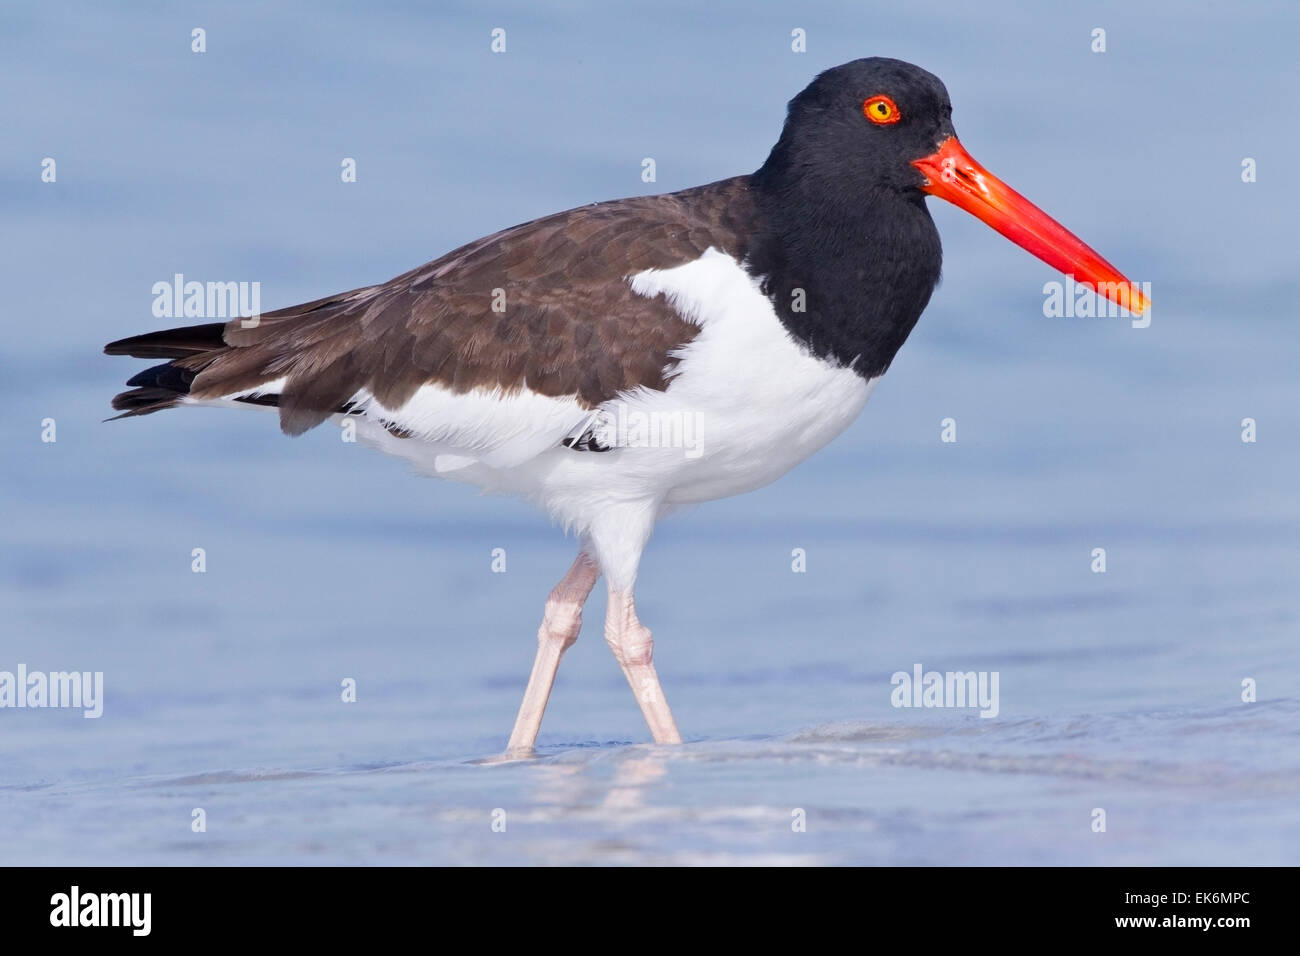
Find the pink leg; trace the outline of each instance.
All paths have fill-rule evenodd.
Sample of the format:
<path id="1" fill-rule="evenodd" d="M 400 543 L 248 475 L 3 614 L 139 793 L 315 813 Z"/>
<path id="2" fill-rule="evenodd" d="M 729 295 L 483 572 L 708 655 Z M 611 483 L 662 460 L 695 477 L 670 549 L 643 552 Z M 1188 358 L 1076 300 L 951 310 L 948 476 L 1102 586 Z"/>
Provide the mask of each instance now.
<path id="1" fill-rule="evenodd" d="M 538 636 L 539 645 L 534 664 L 507 748 L 508 755 L 526 755 L 532 753 L 562 655 L 566 649 L 576 641 L 581 626 L 582 608 L 600 574 L 599 568 L 584 550 L 548 598 Z"/>
<path id="2" fill-rule="evenodd" d="M 656 743 L 663 744 L 681 743 L 681 738 L 663 693 L 652 661 L 653 641 L 650 630 L 640 623 L 636 615 L 632 592 L 611 587 L 605 628 L 606 640 L 619 663 L 636 697 Z"/>

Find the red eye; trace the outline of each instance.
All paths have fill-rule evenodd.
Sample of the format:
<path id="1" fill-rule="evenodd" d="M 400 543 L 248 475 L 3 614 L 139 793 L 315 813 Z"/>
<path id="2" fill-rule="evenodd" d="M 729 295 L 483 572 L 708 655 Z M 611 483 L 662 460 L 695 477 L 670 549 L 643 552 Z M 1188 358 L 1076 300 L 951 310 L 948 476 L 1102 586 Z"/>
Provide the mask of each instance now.
<path id="1" fill-rule="evenodd" d="M 894 101 L 886 95 L 876 95 L 863 102 L 863 111 L 868 119 L 877 124 L 890 124 L 898 122 L 901 117 L 900 113 Z"/>

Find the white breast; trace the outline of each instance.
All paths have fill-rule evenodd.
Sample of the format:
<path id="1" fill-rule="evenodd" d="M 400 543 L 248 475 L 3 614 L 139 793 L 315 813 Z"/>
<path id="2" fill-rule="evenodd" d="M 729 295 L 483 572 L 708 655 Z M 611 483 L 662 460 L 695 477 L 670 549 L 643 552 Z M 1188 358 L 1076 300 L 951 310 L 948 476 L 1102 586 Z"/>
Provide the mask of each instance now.
<path id="1" fill-rule="evenodd" d="M 699 454 L 693 458 L 680 457 L 665 499 L 669 504 L 703 501 L 751 490 L 773 481 L 842 432 L 861 411 L 875 385 L 849 369 L 813 356 L 790 336 L 756 281 L 732 257 L 710 248 L 699 260 L 668 270 L 650 270 L 631 277 L 632 289 L 645 296 L 663 294 L 684 317 L 700 326 L 700 334 L 679 352 L 680 362 L 666 392 L 641 391 L 627 398 L 630 407 L 662 418 L 680 414 L 694 422 Z"/>

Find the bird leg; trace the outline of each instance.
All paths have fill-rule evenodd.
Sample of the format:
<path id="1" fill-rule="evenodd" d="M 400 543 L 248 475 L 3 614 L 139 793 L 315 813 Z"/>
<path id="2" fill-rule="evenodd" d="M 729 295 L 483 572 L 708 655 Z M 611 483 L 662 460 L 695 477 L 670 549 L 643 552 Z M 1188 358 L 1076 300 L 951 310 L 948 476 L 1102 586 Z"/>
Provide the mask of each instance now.
<path id="1" fill-rule="evenodd" d="M 663 693 L 652 661 L 653 641 L 651 631 L 640 623 L 636 615 L 631 589 L 619 590 L 610 586 L 605 631 L 605 638 L 619 663 L 635 695 L 656 743 L 661 744 L 681 743 L 681 737 Z"/>
<path id="2" fill-rule="evenodd" d="M 507 747 L 507 754 L 520 756 L 532 754 L 563 652 L 576 641 L 581 625 L 583 606 L 601 573 L 594 560 L 583 549 L 564 577 L 551 593 L 546 603 L 542 622 L 538 632 L 538 650 L 524 696 Z"/>

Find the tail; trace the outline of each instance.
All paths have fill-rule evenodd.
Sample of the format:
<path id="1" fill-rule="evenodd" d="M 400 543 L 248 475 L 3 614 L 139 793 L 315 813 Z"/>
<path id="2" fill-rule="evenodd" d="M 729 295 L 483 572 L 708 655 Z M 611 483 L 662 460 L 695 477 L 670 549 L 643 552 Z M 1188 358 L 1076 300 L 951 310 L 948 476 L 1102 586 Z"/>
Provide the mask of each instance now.
<path id="1" fill-rule="evenodd" d="M 146 369 L 126 381 L 130 388 L 112 398 L 112 408 L 120 413 L 109 420 L 149 414 L 190 401 L 202 403 L 227 402 L 276 407 L 282 406 L 283 377 L 292 367 L 292 342 L 286 340 L 306 314 L 318 308 L 318 302 L 304 306 L 263 315 L 257 326 L 242 326 L 243 319 L 156 331 L 114 341 L 104 347 L 105 354 L 169 360 Z M 353 411 L 352 401 L 325 402 L 318 409 L 313 408 L 307 421 L 283 428 L 290 434 L 299 434 L 333 414 Z"/>
<path id="2" fill-rule="evenodd" d="M 149 368 L 132 377 L 126 384 L 133 387 L 114 396 L 111 407 L 120 412 L 114 419 L 147 414 L 175 406 L 189 393 L 191 385 L 198 372 L 207 362 L 193 362 L 197 358 L 201 360 L 227 349 L 223 336 L 225 323 L 217 322 L 138 335 L 113 342 L 103 347 L 106 355 L 125 355 L 139 358 L 172 360 Z M 183 363 L 174 360 L 190 360 Z"/>
<path id="3" fill-rule="evenodd" d="M 292 307 L 262 314 L 255 323 L 241 318 L 142 334 L 113 342 L 104 347 L 105 354 L 166 360 L 135 375 L 126 384 L 131 387 L 111 400 L 119 418 L 149 414 L 184 403 L 238 403 L 279 407 L 282 430 L 291 435 L 300 434 L 335 415 L 353 410 L 352 397 L 367 383 L 354 353 L 356 334 L 396 293 L 386 293 L 384 287 L 365 287 Z M 385 354 L 387 362 L 400 350 L 391 347 Z"/>
<path id="4" fill-rule="evenodd" d="M 147 333 L 115 341 L 103 347 L 105 354 L 151 359 L 165 358 L 169 361 L 148 368 L 129 379 L 126 384 L 132 387 L 112 398 L 112 408 L 122 413 L 108 420 L 148 414 L 176 406 L 189 394 L 196 377 L 218 358 L 232 351 L 223 336 L 228 323 L 218 322 Z M 235 400 L 257 405 L 278 405 L 278 396 L 271 394 L 240 397 Z"/>

